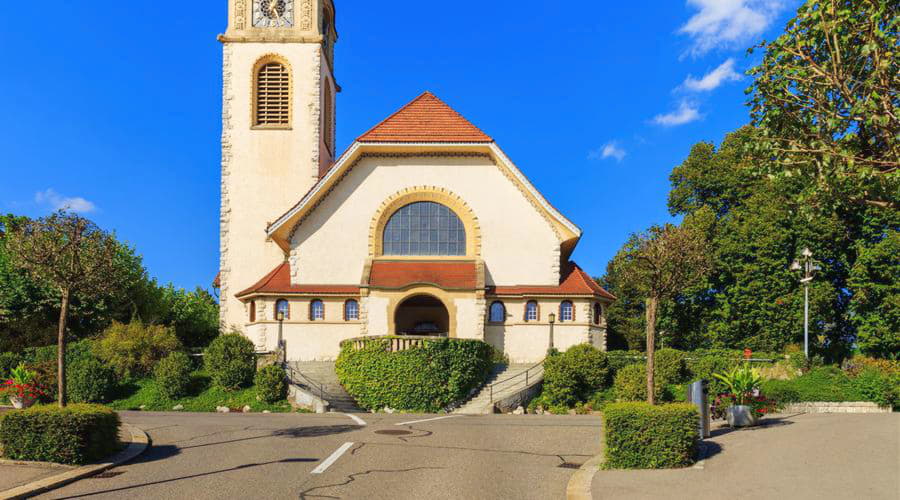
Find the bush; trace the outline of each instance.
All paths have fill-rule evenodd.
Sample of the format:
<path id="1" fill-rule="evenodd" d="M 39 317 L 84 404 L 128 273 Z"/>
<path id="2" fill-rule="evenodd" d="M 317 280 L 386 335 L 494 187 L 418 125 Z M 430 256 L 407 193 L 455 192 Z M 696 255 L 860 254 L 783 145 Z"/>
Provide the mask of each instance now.
<path id="1" fill-rule="evenodd" d="M 56 400 L 58 391 L 58 365 L 56 361 L 44 361 L 46 362 L 36 363 L 26 365 L 27 369 L 34 371 L 36 375 L 34 383 L 39 386 L 44 392 L 44 396 L 39 400 L 44 403 L 48 403 Z"/>
<path id="2" fill-rule="evenodd" d="M 7 380 L 10 376 L 10 372 L 22 362 L 24 361 L 20 355 L 10 352 L 0 353 L 0 381 Z"/>
<path id="3" fill-rule="evenodd" d="M 251 341 L 239 333 L 232 333 L 218 336 L 205 351 L 204 358 L 204 364 L 212 379 L 214 384 L 225 390 L 234 390 L 251 385 L 256 371 L 255 347 Z"/>
<path id="4" fill-rule="evenodd" d="M 492 366 L 490 345 L 476 340 L 453 340 L 445 339 L 426 341 L 424 346 L 397 352 L 388 352 L 390 339 L 379 339 L 368 342 L 363 348 L 356 350 L 351 342 L 344 342 L 336 364 L 338 378 L 344 387 L 362 407 L 372 410 L 379 410 L 388 407 L 401 410 L 435 412 L 468 396 L 471 390 L 483 384 Z"/>
<path id="5" fill-rule="evenodd" d="M 613 374 L 628 365 L 635 364 L 644 363 L 646 358 L 643 352 L 634 350 L 628 351 L 611 351 L 607 352 L 607 356 L 610 369 Z"/>
<path id="6" fill-rule="evenodd" d="M 883 407 L 893 407 L 898 405 L 898 387 L 900 387 L 900 377 L 888 375 L 874 368 L 868 367 L 861 371 L 857 377 L 852 380 L 854 388 L 859 395 L 866 401 L 874 402 Z"/>
<path id="7" fill-rule="evenodd" d="M 618 400 L 623 401 L 645 401 L 647 398 L 647 373 L 645 364 L 631 364 L 623 368 L 616 374 L 613 385 Z M 661 399 L 663 392 L 663 386 L 658 378 L 654 379 L 655 389 L 655 395 L 657 399 Z"/>
<path id="8" fill-rule="evenodd" d="M 605 468 L 634 468 L 641 469 L 683 467 L 693 463 L 697 451 L 699 417 L 696 407 L 690 404 L 682 403 L 655 406 L 644 403 L 614 403 L 606 406 L 604 410 L 606 449 L 606 459 Z"/>
<path id="9" fill-rule="evenodd" d="M 544 381 L 543 392 L 550 406 L 561 406 L 570 407 L 577 403 L 586 402 L 592 394 L 609 386 L 609 371 L 607 358 L 605 353 L 587 344 L 580 344 L 572 347 L 562 354 L 555 354 L 547 357 L 544 363 Z"/>
<path id="10" fill-rule="evenodd" d="M 256 374 L 255 381 L 258 397 L 261 401 L 270 404 L 284 400 L 287 396 L 288 389 L 285 374 L 282 368 L 275 365 L 270 365 L 260 369 Z"/>
<path id="11" fill-rule="evenodd" d="M 95 357 L 86 357 L 67 366 L 68 382 L 68 391 L 71 401 L 77 403 L 106 403 L 117 387 L 117 382 L 114 371 Z"/>
<path id="12" fill-rule="evenodd" d="M 182 398 L 188 395 L 191 384 L 191 374 L 193 370 L 193 363 L 189 356 L 183 352 L 178 351 L 170 354 L 166 357 L 159 361 L 154 370 L 154 378 L 157 385 L 158 389 L 163 396 L 171 400 Z"/>
<path id="13" fill-rule="evenodd" d="M 147 376 L 151 374 L 157 362 L 173 352 L 182 348 L 173 328 L 156 325 L 146 325 L 138 321 L 134 321 L 128 324 L 115 322 L 105 331 L 95 347 L 95 351 L 98 357 L 107 363 L 113 368 L 121 380 Z"/>
<path id="14" fill-rule="evenodd" d="M 42 461 L 80 465 L 105 458 L 119 449 L 118 437 L 119 417 L 115 412 L 102 406 L 82 404 L 75 404 L 62 408 L 51 406 L 37 406 L 27 410 L 11 412 L 4 415 L 0 429 L 0 443 L 3 447 L 5 457 L 13 460 Z"/>
<path id="15" fill-rule="evenodd" d="M 761 388 L 763 393 L 773 399 L 779 404 L 794 402 L 829 402 L 860 401 L 864 400 L 863 396 L 856 390 L 851 379 L 836 367 L 824 367 L 815 369 L 793 380 L 770 380 L 764 381 Z"/>
<path id="16" fill-rule="evenodd" d="M 666 348 L 655 351 L 654 359 L 654 370 L 655 376 L 659 378 L 661 385 L 665 385 L 678 384 L 686 381 L 689 377 L 689 373 L 686 368 L 685 353 L 675 349 Z"/>

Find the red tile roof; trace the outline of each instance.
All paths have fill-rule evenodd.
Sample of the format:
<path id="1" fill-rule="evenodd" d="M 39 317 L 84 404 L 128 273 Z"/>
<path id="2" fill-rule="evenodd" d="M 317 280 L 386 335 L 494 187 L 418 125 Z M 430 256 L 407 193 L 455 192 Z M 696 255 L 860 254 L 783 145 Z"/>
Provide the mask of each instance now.
<path id="1" fill-rule="evenodd" d="M 413 284 L 432 284 L 445 289 L 465 289 L 474 290 L 478 285 L 478 276 L 476 263 L 472 261 L 433 261 L 429 262 L 417 261 L 375 261 L 372 265 L 369 280 L 370 286 L 374 288 L 401 288 Z"/>
<path id="2" fill-rule="evenodd" d="M 592 278 L 573 262 L 569 262 L 562 271 L 559 286 L 498 286 L 489 288 L 487 292 L 491 295 L 590 295 L 613 300 L 617 298 L 598 285 Z"/>
<path id="3" fill-rule="evenodd" d="M 256 293 L 281 294 L 318 294 L 355 295 L 359 294 L 360 288 L 358 285 L 297 285 L 291 284 L 291 279 L 290 266 L 288 262 L 284 262 L 269 273 L 258 282 L 249 288 L 235 295 L 237 298 Z"/>
<path id="4" fill-rule="evenodd" d="M 490 143 L 494 140 L 430 92 L 425 92 L 358 138 L 358 142 L 477 142 Z"/>

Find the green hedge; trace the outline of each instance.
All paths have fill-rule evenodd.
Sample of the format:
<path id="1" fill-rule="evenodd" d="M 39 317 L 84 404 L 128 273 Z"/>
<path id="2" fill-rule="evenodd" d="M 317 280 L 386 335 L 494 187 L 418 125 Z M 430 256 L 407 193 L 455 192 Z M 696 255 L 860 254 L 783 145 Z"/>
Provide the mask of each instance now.
<path id="1" fill-rule="evenodd" d="M 286 399 L 288 392 L 288 388 L 285 373 L 283 369 L 276 365 L 270 365 L 264 367 L 257 371 L 255 378 L 255 382 L 259 399 L 265 403 L 271 404 Z"/>
<path id="2" fill-rule="evenodd" d="M 40 461 L 79 465 L 106 458 L 118 450 L 119 446 L 118 438 L 119 418 L 115 412 L 102 406 L 82 404 L 74 404 L 63 408 L 52 406 L 38 406 L 25 410 L 6 413 L 0 422 L 0 443 L 5 457 L 13 460 Z"/>
<path id="3" fill-rule="evenodd" d="M 492 350 L 488 344 L 475 340 L 455 340 L 443 339 L 426 342 L 424 346 L 397 352 L 389 352 L 389 339 L 371 340 L 361 350 L 355 350 L 351 342 L 344 342 L 336 364 L 338 378 L 344 387 L 362 407 L 372 410 L 379 410 L 387 407 L 400 410 L 430 412 L 438 411 L 450 404 L 466 397 L 470 391 L 484 383 L 492 366 L 491 358 Z"/>
<path id="4" fill-rule="evenodd" d="M 235 390 L 252 385 L 256 370 L 255 346 L 250 340 L 237 332 L 218 336 L 206 349 L 204 355 L 204 362 L 206 370 L 210 374 L 215 385 L 226 390 Z"/>
<path id="5" fill-rule="evenodd" d="M 814 369 L 803 375 L 791 380 L 767 380 L 763 382 L 761 389 L 766 396 L 774 400 L 780 405 L 796 402 L 832 402 L 869 401 L 884 406 L 897 406 L 900 401 L 900 376 L 882 372 L 872 368 L 865 368 L 854 378 L 833 365 Z"/>
<path id="6" fill-rule="evenodd" d="M 68 380 L 68 390 L 71 401 L 77 403 L 105 403 L 110 399 L 118 385 L 114 370 L 95 357 L 87 356 L 67 366 Z"/>
<path id="7" fill-rule="evenodd" d="M 695 406 L 683 403 L 654 406 L 645 403 L 632 402 L 608 404 L 604 410 L 606 457 L 605 469 L 627 468 L 644 469 L 682 467 L 692 464 L 696 456 L 698 441 L 698 428 L 699 416 Z"/>
<path id="8" fill-rule="evenodd" d="M 184 397 L 188 394 L 192 382 L 191 375 L 193 371 L 193 363 L 188 355 L 183 352 L 178 351 L 170 354 L 158 362 L 154 370 L 154 378 L 161 394 L 167 398 L 172 399 L 176 399 Z"/>
<path id="9" fill-rule="evenodd" d="M 569 406 L 588 400 L 594 393 L 609 387 L 609 368 L 606 354 L 590 345 L 582 344 L 571 347 L 563 353 L 554 353 L 547 357 L 544 363 L 544 375 L 543 396 L 550 406 Z"/>

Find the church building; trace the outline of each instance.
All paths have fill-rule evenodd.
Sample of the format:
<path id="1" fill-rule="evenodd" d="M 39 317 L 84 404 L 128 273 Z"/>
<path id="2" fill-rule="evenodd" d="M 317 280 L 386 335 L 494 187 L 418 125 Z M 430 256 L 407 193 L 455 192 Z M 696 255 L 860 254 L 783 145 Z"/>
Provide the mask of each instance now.
<path id="1" fill-rule="evenodd" d="M 605 310 L 614 298 L 570 259 L 583 231 L 551 205 L 490 137 L 429 91 L 423 93 L 360 136 L 340 155 L 335 150 L 335 96 L 340 90 L 334 74 L 335 6 L 331 0 L 229 0 L 229 24 L 223 36 L 223 100 L 220 293 L 222 328 L 240 331 L 264 350 L 275 350 L 282 340 L 289 360 L 332 360 L 338 355 L 341 341 L 361 336 L 416 335 L 482 339 L 506 353 L 512 362 L 540 362 L 551 345 L 561 350 L 583 342 L 605 349 Z"/>

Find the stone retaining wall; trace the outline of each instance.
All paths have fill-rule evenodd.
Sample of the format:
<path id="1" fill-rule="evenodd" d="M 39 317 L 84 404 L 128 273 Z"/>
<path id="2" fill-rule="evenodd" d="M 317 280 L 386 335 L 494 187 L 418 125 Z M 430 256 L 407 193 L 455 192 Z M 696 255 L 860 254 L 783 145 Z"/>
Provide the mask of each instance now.
<path id="1" fill-rule="evenodd" d="M 870 402 L 806 402 L 786 405 L 782 411 L 787 412 L 818 413 L 892 413 L 891 407 L 879 407 L 876 403 Z"/>

